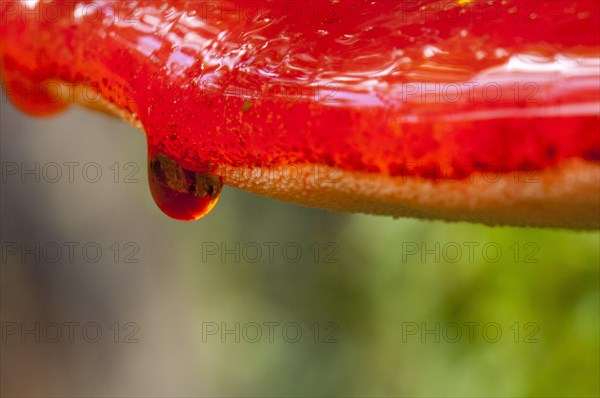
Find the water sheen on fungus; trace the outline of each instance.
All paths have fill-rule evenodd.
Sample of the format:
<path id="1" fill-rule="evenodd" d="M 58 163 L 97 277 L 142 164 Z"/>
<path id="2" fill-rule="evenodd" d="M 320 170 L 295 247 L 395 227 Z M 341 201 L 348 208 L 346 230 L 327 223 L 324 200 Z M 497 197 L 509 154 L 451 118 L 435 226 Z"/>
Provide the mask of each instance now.
<path id="1" fill-rule="evenodd" d="M 600 1 L 447 0 L 375 1 L 356 0 L 295 2 L 293 8 L 275 8 L 271 1 L 225 1 L 141 0 L 137 2 L 78 0 L 20 1 L 3 0 L 0 5 L 1 66 L 5 93 L 17 107 L 38 117 L 62 111 L 69 103 L 85 103 L 90 107 L 110 108 L 145 130 L 151 151 L 149 163 L 152 194 L 163 211 L 177 219 L 196 219 L 212 209 L 220 191 L 219 169 L 239 167 L 269 167 L 288 164 L 329 166 L 348 173 L 390 177 L 409 176 L 434 181 L 444 172 L 459 180 L 481 171 L 506 173 L 517 170 L 544 170 L 574 158 L 597 164 L 600 160 L 599 124 L 599 47 Z M 209 174 L 200 172 L 213 164 Z"/>

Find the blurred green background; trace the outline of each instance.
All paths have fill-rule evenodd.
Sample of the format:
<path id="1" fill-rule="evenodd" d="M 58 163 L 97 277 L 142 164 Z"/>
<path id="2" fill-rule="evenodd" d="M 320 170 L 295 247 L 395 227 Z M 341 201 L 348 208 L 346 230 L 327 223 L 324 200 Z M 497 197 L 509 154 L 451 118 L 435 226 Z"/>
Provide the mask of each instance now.
<path id="1" fill-rule="evenodd" d="M 8 176 L 1 185 L 2 242 L 98 242 L 105 253 L 97 264 L 79 260 L 50 263 L 8 254 L 2 261 L 2 322 L 97 322 L 102 325 L 135 322 L 137 343 L 114 343 L 108 332 L 98 343 L 25 341 L 10 335 L 1 345 L 2 396 L 535 396 L 599 396 L 600 233 L 596 232 L 488 227 L 464 223 L 449 223 L 332 213 L 278 202 L 226 187 L 214 212 L 198 222 L 182 223 L 169 219 L 156 208 L 147 189 L 145 136 L 117 120 L 75 108 L 53 119 L 32 119 L 1 103 L 1 155 L 3 164 L 98 162 L 104 174 L 97 184 L 78 178 L 69 183 L 65 176 L 55 183 Z M 136 244 L 135 263 L 115 261 L 108 247 L 115 242 Z M 133 183 L 123 183 L 124 166 L 130 162 L 138 166 Z M 294 343 L 295 331 L 281 332 L 284 325 L 300 327 L 302 334 Z M 264 323 L 278 322 L 271 342 Z M 122 173 L 115 183 L 110 166 L 117 162 Z M 261 326 L 262 338 L 254 341 L 256 323 Z M 275 246 L 272 259 L 268 255 L 268 244 Z M 261 258 L 255 261 L 257 247 L 261 248 Z M 471 260 L 467 244 L 474 248 Z"/>

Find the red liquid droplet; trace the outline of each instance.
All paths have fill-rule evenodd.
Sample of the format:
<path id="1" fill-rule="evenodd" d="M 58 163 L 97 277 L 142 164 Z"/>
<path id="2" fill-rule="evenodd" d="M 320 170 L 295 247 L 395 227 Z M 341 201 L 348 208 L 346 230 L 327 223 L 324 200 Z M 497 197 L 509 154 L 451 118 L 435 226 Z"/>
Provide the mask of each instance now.
<path id="1" fill-rule="evenodd" d="M 150 189 L 155 202 L 165 214 L 175 219 L 185 221 L 197 220 L 210 212 L 217 202 L 223 185 L 221 177 L 184 168 L 168 156 L 150 149 L 148 157 L 148 165 Z"/>
<path id="2" fill-rule="evenodd" d="M 69 104 L 64 97 L 65 86 L 55 81 L 43 79 L 38 79 L 28 76 L 24 70 L 20 69 L 18 65 L 13 65 L 11 59 L 7 59 L 2 62 L 2 66 L 0 72 L 2 76 L 4 90 L 6 95 L 15 106 L 22 111 L 33 116 L 48 116 L 56 114 L 66 109 Z"/>

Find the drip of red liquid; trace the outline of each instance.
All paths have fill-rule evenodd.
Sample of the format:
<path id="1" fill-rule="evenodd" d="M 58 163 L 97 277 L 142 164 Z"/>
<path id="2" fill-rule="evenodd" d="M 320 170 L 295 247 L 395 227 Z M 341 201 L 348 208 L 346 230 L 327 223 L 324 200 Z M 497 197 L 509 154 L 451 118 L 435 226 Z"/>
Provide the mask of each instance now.
<path id="1" fill-rule="evenodd" d="M 70 105 L 63 94 L 63 90 L 68 90 L 63 84 L 58 82 L 44 79 L 33 79 L 24 74 L 17 65 L 13 65 L 11 59 L 4 59 L 0 66 L 0 73 L 2 77 L 4 93 L 19 110 L 34 116 L 50 116 L 59 113 L 64 110 Z"/>
<path id="2" fill-rule="evenodd" d="M 191 170 L 183 167 L 172 158 L 149 147 L 148 154 L 148 169 L 150 190 L 153 198 L 158 207 L 168 216 L 178 220 L 185 221 L 197 220 L 208 214 L 217 203 L 223 184 L 221 177 L 198 171 Z M 61 83 L 49 81 L 34 81 L 9 64 L 4 62 L 1 69 L 6 95 L 16 107 L 22 111 L 35 116 L 48 116 L 59 113 L 69 106 L 69 97 L 64 97 L 67 92 L 71 92 L 71 103 L 74 99 L 75 93 L 68 87 Z"/>
<path id="3" fill-rule="evenodd" d="M 217 202 L 223 185 L 222 178 L 203 172 L 186 169 L 168 156 L 149 148 L 148 155 L 148 168 L 150 189 L 154 201 L 163 212 L 174 219 L 185 221 L 196 220 L 208 214 Z"/>

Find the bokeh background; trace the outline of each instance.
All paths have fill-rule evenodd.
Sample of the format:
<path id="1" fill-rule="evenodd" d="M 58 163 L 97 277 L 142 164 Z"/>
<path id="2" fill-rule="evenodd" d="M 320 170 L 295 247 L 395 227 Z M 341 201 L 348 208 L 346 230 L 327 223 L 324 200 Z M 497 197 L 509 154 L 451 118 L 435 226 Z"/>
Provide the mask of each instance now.
<path id="1" fill-rule="evenodd" d="M 30 119 L 4 100 L 1 104 L 1 157 L 3 168 L 1 191 L 1 312 L 3 331 L 0 359 L 2 396 L 501 396 L 599 396 L 600 233 L 596 232 L 488 227 L 465 223 L 447 223 L 336 213 L 294 206 L 226 187 L 217 206 L 205 219 L 190 223 L 177 222 L 163 215 L 153 203 L 147 184 L 145 136 L 117 119 L 76 108 L 52 119 Z M 97 343 L 87 342 L 77 328 L 72 342 L 65 335 L 53 344 L 42 334 L 39 343 L 20 328 L 34 328 L 37 321 L 40 325 L 96 322 L 104 332 Z M 64 248 L 60 262 L 46 261 L 48 256 L 12 254 L 11 247 L 50 247 L 64 242 L 93 243 L 103 249 L 99 262 L 91 263 L 76 248 L 73 262 Z M 94 184 L 82 178 L 82 166 L 92 162 L 99 164 L 103 177 Z M 80 162 L 70 183 L 64 167 L 57 181 L 49 163 Z M 41 179 L 7 173 L 14 168 L 34 168 L 38 161 Z M 269 322 L 278 322 L 271 340 L 267 334 Z M 255 343 L 256 325 L 261 325 L 262 336 Z M 466 245 L 475 245 L 471 260 Z M 256 246 L 261 248 L 261 258 L 256 260 Z M 115 344 L 114 323 L 120 331 Z M 496 262 L 496 246 L 503 251 Z M 270 259 L 268 245 L 276 247 Z M 298 325 L 303 334 L 295 341 Z M 7 333 L 16 323 L 20 330 Z M 463 249 L 457 260 L 456 245 Z M 115 181 L 115 162 L 120 172 Z M 236 322 L 240 336 L 236 342 Z"/>

